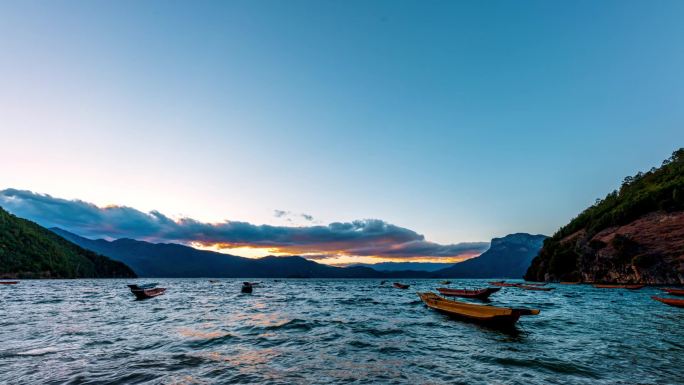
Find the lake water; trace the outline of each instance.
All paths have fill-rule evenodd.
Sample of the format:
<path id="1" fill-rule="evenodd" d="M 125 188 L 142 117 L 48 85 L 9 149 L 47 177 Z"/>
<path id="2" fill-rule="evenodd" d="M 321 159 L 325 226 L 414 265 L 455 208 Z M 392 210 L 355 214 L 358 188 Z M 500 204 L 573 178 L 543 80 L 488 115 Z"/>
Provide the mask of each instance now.
<path id="1" fill-rule="evenodd" d="M 439 285 L 433 280 L 403 280 L 413 285 L 408 291 L 379 286 L 379 280 L 267 280 L 250 295 L 240 293 L 240 280 L 224 280 L 214 285 L 204 279 L 155 279 L 169 291 L 163 296 L 136 302 L 125 284 L 133 281 L 108 280 L 24 281 L 17 286 L 0 286 L 0 383 L 15 384 L 230 384 L 541 384 L 681 384 L 684 379 L 684 310 L 652 301 L 650 295 L 663 293 L 652 287 L 637 291 L 596 289 L 586 285 L 556 285 L 553 292 L 533 292 L 507 287 L 492 296 L 492 304 L 542 309 L 540 315 L 522 317 L 515 331 L 503 332 L 451 319 L 424 306 L 414 292 L 432 290 Z M 456 288 L 485 286 L 486 281 L 464 280 L 451 285 Z"/>

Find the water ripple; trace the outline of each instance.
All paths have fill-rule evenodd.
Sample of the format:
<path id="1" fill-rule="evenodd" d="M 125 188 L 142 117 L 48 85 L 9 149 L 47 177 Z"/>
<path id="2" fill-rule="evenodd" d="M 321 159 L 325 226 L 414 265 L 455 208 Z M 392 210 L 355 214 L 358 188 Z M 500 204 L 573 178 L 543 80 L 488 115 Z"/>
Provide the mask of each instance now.
<path id="1" fill-rule="evenodd" d="M 265 280 L 251 296 L 239 293 L 241 280 L 223 280 L 217 285 L 198 279 L 155 279 L 170 290 L 164 295 L 147 301 L 135 301 L 125 286 L 127 282 L 116 280 L 26 281 L 14 287 L 0 287 L 0 307 L 4 316 L 0 321 L 0 382 L 11 384 L 205 384 L 224 383 L 247 384 L 477 384 L 676 384 L 684 377 L 684 311 L 651 301 L 650 296 L 659 292 L 651 288 L 635 291 L 599 290 L 583 285 L 556 285 L 553 292 L 529 292 L 507 287 L 491 297 L 491 304 L 542 309 L 540 316 L 524 317 L 515 330 L 503 331 L 454 320 L 426 308 L 413 292 L 378 286 L 377 280 Z M 438 284 L 433 280 L 411 280 L 412 290 L 433 290 Z M 485 280 L 455 281 L 455 287 L 485 286 Z"/>

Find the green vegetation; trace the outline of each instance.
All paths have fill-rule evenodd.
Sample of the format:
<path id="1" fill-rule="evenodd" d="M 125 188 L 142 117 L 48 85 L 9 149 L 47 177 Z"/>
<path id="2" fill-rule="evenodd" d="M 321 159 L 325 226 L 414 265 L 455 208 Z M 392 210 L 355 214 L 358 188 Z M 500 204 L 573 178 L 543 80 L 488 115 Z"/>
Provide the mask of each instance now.
<path id="1" fill-rule="evenodd" d="M 135 273 L 127 266 L 122 263 L 84 249 L 70 242 L 48 230 L 30 221 L 16 217 L 0 207 L 0 277 L 13 278 L 120 278 L 135 277 Z"/>
<path id="2" fill-rule="evenodd" d="M 658 210 L 674 211 L 684 209 L 684 147 L 674 152 L 670 158 L 664 161 L 660 168 L 653 168 L 645 173 L 640 172 L 634 176 L 625 178 L 619 191 L 614 191 L 584 211 L 556 233 L 553 238 L 563 238 L 585 228 L 590 236 L 608 227 L 626 224 L 647 213 Z"/>
<path id="3" fill-rule="evenodd" d="M 531 280 L 543 280 L 545 273 L 562 280 L 579 280 L 578 262 L 582 253 L 573 242 L 562 243 L 561 240 L 580 231 L 585 231 L 584 238 L 589 239 L 605 228 L 627 224 L 646 214 L 656 211 L 677 211 L 684 210 L 684 148 L 680 148 L 658 168 L 653 168 L 645 173 L 640 172 L 634 176 L 626 177 L 620 189 L 610 193 L 603 199 L 598 199 L 595 204 L 585 210 L 545 241 L 543 248 L 532 263 L 525 277 Z M 617 253 L 617 262 L 626 263 L 634 263 L 639 266 L 647 266 L 653 264 L 652 258 L 629 258 L 639 246 L 627 237 L 617 237 L 611 242 Z M 606 246 L 598 241 L 588 244 L 591 249 L 599 249 Z"/>

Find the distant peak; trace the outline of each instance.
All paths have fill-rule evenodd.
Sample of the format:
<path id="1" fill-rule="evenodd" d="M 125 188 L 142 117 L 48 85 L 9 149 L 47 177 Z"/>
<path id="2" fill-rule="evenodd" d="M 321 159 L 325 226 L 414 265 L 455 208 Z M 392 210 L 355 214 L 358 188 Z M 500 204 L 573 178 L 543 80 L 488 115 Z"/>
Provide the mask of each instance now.
<path id="1" fill-rule="evenodd" d="M 521 244 L 525 245 L 532 244 L 539 244 L 543 243 L 544 239 L 548 238 L 546 235 L 538 234 L 535 235 L 526 233 L 513 233 L 500 238 L 493 238 L 491 241 L 491 245 L 492 247 L 503 244 Z"/>

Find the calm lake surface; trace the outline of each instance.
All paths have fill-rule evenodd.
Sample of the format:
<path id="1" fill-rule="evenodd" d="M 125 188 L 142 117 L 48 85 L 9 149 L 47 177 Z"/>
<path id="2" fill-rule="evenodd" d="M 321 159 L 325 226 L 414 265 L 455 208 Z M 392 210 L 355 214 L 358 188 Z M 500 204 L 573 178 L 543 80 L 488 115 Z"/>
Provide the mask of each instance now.
<path id="1" fill-rule="evenodd" d="M 493 295 L 491 304 L 542 309 L 539 316 L 522 317 L 515 332 L 504 332 L 454 320 L 425 307 L 414 292 L 432 290 L 439 285 L 435 280 L 403 280 L 413 285 L 408 291 L 379 286 L 379 280 L 267 280 L 251 294 L 240 294 L 240 280 L 223 280 L 213 285 L 205 279 L 154 279 L 169 290 L 163 296 L 136 302 L 125 285 L 135 280 L 22 281 L 18 286 L 0 286 L 0 383 L 15 384 L 202 384 L 221 383 L 252 384 L 403 384 L 681 384 L 684 379 L 684 310 L 652 301 L 649 295 L 664 294 L 653 287 L 637 291 L 596 289 L 586 285 L 553 285 L 553 292 L 532 292 L 508 287 Z M 456 280 L 452 288 L 485 286 L 486 280 Z"/>

